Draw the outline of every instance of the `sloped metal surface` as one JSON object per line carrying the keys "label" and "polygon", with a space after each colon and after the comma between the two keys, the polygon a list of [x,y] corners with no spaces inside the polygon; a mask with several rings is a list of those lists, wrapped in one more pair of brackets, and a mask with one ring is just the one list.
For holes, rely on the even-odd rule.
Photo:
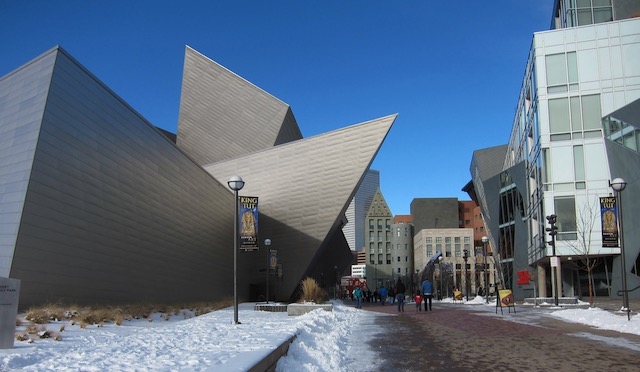
{"label": "sloped metal surface", "polygon": [[[56,63],[49,84],[38,85],[46,99],[46,106],[36,100],[20,105],[20,110],[41,118],[41,125],[37,128],[37,145],[35,149],[11,267],[11,277],[22,280],[20,306],[49,302],[70,302],[84,304],[137,302],[163,302],[202,301],[232,296],[233,197],[225,185],[219,183],[109,89],[61,49],[55,49],[49,58]],[[16,80],[14,97],[27,96],[33,86]],[[46,71],[33,62],[24,72],[25,81]],[[13,131],[13,141],[30,130]],[[31,128],[30,123],[21,121],[21,129]],[[33,152],[30,141],[24,143]],[[242,296],[249,292],[245,284]],[[30,115],[19,115],[26,121]]]}
{"label": "sloped metal surface", "polygon": [[303,138],[298,125],[288,105],[191,48],[186,47],[177,139],[177,144],[201,165],[228,159],[271,147],[275,145]]}
{"label": "sloped metal surface", "polygon": [[[324,134],[292,142],[232,160],[206,165],[205,169],[223,183],[235,174],[241,176],[246,182],[241,195],[260,196],[260,212],[278,223],[260,224],[261,239],[269,237],[281,256],[285,278],[282,290],[292,293],[299,282],[313,267],[323,253],[326,243],[342,226],[344,213],[394,122],[396,115],[392,115]],[[341,249],[349,251],[348,244],[341,244]]]}
{"label": "sloped metal surface", "polygon": [[52,49],[20,68],[0,79],[0,276],[9,277],[12,264],[16,239],[22,217],[22,213],[41,124],[42,117],[55,60],[55,50]]}

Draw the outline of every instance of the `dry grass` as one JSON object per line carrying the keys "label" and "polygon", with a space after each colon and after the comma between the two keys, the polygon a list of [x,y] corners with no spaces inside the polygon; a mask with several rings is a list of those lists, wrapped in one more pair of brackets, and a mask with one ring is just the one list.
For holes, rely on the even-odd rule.
{"label": "dry grass", "polygon": [[49,338],[58,341],[62,340],[61,333],[65,331],[65,324],[60,325],[58,332],[48,330],[44,324],[56,321],[68,321],[70,325],[78,325],[81,329],[85,329],[89,326],[96,326],[100,327],[106,323],[121,325],[125,320],[142,319],[153,321],[153,313],[159,313],[161,319],[169,321],[172,316],[178,316],[182,319],[187,319],[193,316],[197,316],[230,306],[234,303],[230,299],[213,302],[204,302],[168,305],[164,304],[131,304],[119,306],[87,306],[83,307],[76,305],[51,304],[30,308],[26,311],[23,320],[19,316],[16,320],[16,327],[24,327],[24,330],[16,333],[15,340],[32,343],[37,339]]}
{"label": "dry grass", "polygon": [[319,286],[315,279],[308,277],[301,282],[301,300],[308,302],[313,302],[317,304],[322,304],[326,302],[329,298],[327,292]]}
{"label": "dry grass", "polygon": [[[28,328],[41,324],[46,324],[53,321],[68,320],[72,325],[77,324],[82,328],[92,325],[100,326],[106,323],[113,323],[120,326],[125,320],[140,319],[146,319],[152,322],[154,313],[161,313],[161,319],[170,320],[171,316],[179,316],[184,319],[208,313],[232,305],[232,299],[220,300],[222,301],[178,304],[146,304],[142,303],[117,306],[87,306],[83,307],[76,305],[50,304],[29,308],[25,313],[24,320],[29,322]],[[17,326],[23,325],[23,320],[19,318],[15,320]]]}

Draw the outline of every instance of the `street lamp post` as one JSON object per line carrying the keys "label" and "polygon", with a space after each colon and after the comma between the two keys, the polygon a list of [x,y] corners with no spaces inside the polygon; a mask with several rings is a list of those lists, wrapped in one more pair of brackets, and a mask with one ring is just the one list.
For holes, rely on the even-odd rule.
{"label": "street lamp post", "polygon": [[620,238],[621,267],[623,302],[623,306],[626,312],[627,312],[628,320],[630,320],[630,312],[626,278],[626,269],[624,245],[623,217],[622,208],[621,192],[625,189],[627,184],[625,180],[621,178],[616,178],[610,182],[610,185],[616,193],[616,199],[619,204],[617,209],[618,209],[619,232]]}
{"label": "street lamp post", "polygon": [[439,280],[439,286],[438,299],[441,300],[442,300],[442,293],[443,279],[442,264],[443,258],[441,255],[438,259]]}
{"label": "street lamp post", "polygon": [[465,281],[464,279],[465,284],[465,288],[467,300],[468,303],[469,299],[469,288],[468,273],[467,262],[469,257],[468,254],[468,250],[464,249],[466,250],[463,250],[463,257],[465,265],[464,271],[465,273]]}
{"label": "street lamp post", "polygon": [[483,243],[483,258],[484,256],[483,263],[484,276],[485,292],[485,300],[488,305],[489,302],[489,298],[488,296],[489,292],[488,271],[487,273],[488,268],[487,261],[487,244],[489,240],[488,236],[483,236],[481,239]]}
{"label": "street lamp post", "polygon": [[238,308],[237,285],[237,266],[238,236],[238,191],[244,187],[245,183],[240,176],[232,176],[227,182],[230,189],[234,191],[234,203],[235,207],[234,218],[234,244],[233,248],[234,256],[234,274],[233,278],[234,294],[234,320],[233,324],[241,324],[238,320]]}
{"label": "street lamp post", "polygon": [[271,264],[270,261],[270,252],[269,248],[271,244],[271,240],[269,239],[265,239],[264,244],[266,248],[267,254],[267,258],[266,279],[266,302],[268,305],[269,301],[269,280]]}
{"label": "street lamp post", "polygon": [[337,294],[339,282],[339,276],[338,269],[337,265],[334,265],[335,277],[334,286],[333,284],[334,292],[334,300],[338,299],[337,298]]}

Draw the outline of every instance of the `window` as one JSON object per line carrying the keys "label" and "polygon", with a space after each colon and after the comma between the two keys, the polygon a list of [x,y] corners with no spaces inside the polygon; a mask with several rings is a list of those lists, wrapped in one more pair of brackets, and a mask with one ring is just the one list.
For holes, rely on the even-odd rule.
{"label": "window", "polygon": [[557,133],[570,132],[571,128],[570,127],[569,100],[566,98],[562,98],[558,99],[551,99],[548,101],[549,111],[549,126],[551,134]]}
{"label": "window", "polygon": [[408,256],[405,256],[405,262],[408,262]]}
{"label": "window", "polygon": [[400,274],[401,274],[401,268],[397,268],[397,273]]}
{"label": "window", "polygon": [[374,221],[373,219],[369,219],[369,230],[373,230],[374,228]]}
{"label": "window", "polygon": [[585,130],[600,130],[601,126],[601,113],[600,94],[594,95],[587,95],[581,97],[582,109],[582,115],[583,125]]}
{"label": "window", "polygon": [[432,237],[426,237],[426,242],[427,244],[432,243]]}
{"label": "window", "polygon": [[370,242],[373,242],[374,240],[374,233],[373,231],[369,231],[369,238]]}
{"label": "window", "polygon": [[555,213],[557,216],[557,221],[556,225],[558,228],[558,233],[556,237],[557,240],[577,240],[576,225],[576,216],[575,201],[574,197],[556,197],[554,201],[555,209]]}
{"label": "window", "polygon": [[400,262],[401,260],[400,256],[397,256],[397,262]]}
{"label": "window", "polygon": [[461,247],[461,245],[459,244],[455,244],[455,253],[456,257],[460,257]]}
{"label": "window", "polygon": [[455,243],[460,243],[460,239],[461,241],[460,237],[455,237],[454,240]]}
{"label": "window", "polygon": [[[549,128],[552,141],[569,140],[572,138],[571,132],[575,138],[592,137],[596,136],[593,132],[597,131],[597,137],[600,136],[601,126],[601,113],[600,94],[592,95],[578,96],[567,98],[548,99],[549,117]],[[591,135],[583,134],[583,132],[591,132]]]}
{"label": "window", "polygon": [[436,237],[436,244],[441,243],[442,243],[442,238],[440,237]]}
{"label": "window", "polygon": [[466,236],[464,238],[464,243],[470,243],[470,237]]}
{"label": "window", "polygon": [[577,63],[576,52],[569,52],[567,53],[554,54],[545,56],[547,87],[548,93],[555,93],[571,91],[576,91],[578,88]]}
{"label": "window", "polygon": [[387,254],[386,257],[386,264],[389,265],[390,265],[392,261],[391,254]]}
{"label": "window", "polygon": [[585,165],[583,149],[583,145],[578,145],[573,147],[574,169],[574,174],[576,182],[576,189],[584,189],[586,186],[585,182],[578,182],[585,180]]}
{"label": "window", "polygon": [[445,243],[451,243],[451,237],[445,237]]}
{"label": "window", "polygon": [[376,255],[372,254],[370,256],[370,264],[374,265],[375,263],[375,256]]}
{"label": "window", "polygon": [[382,219],[377,219],[377,226],[378,230],[382,230],[383,226],[382,225]]}
{"label": "window", "polygon": [[431,247],[432,246],[428,246],[426,252],[426,257],[429,258],[433,256],[433,251]]}

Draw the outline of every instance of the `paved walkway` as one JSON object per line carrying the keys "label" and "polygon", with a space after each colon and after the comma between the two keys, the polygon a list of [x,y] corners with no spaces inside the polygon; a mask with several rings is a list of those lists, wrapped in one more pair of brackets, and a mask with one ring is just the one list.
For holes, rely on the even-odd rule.
{"label": "paved walkway", "polygon": [[[398,314],[396,305],[365,304],[364,310],[395,315],[395,316],[372,317],[382,332],[373,340],[361,340],[367,343],[379,354],[381,358],[367,358],[359,363],[358,370],[381,371],[543,371],[555,370],[568,371],[598,370],[615,371],[638,371],[640,367],[640,336],[596,329],[587,325],[565,322],[543,314],[557,310],[519,306],[514,313],[495,314],[495,307],[480,305],[465,305],[434,302],[432,312],[417,312],[413,304],[406,305],[404,313]],[[605,301],[595,305],[606,310],[618,310],[621,304],[615,301]],[[640,309],[640,302],[631,304],[631,309]]]}

